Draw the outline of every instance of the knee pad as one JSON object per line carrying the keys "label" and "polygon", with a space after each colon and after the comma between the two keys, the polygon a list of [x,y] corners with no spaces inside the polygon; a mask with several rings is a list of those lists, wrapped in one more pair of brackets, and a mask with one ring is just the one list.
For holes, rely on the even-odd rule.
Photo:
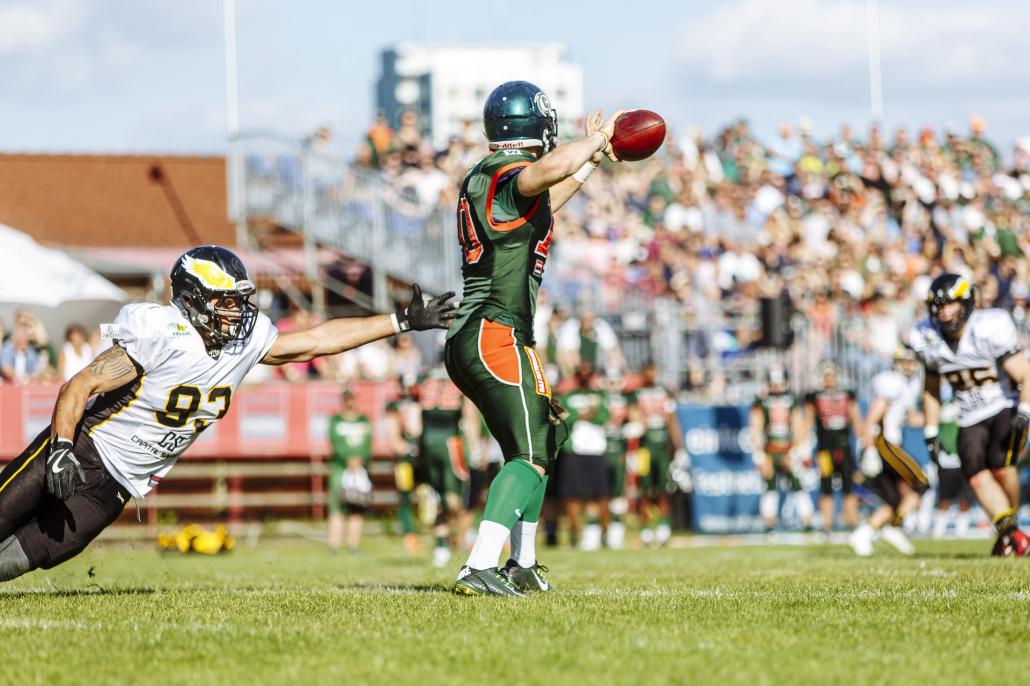
{"label": "knee pad", "polygon": [[13,580],[30,571],[33,567],[17,538],[12,535],[0,543],[0,582]]}

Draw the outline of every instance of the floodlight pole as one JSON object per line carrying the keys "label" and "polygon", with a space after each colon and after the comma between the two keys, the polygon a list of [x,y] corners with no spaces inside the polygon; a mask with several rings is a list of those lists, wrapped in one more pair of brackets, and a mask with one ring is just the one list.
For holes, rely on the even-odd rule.
{"label": "floodlight pole", "polygon": [[882,76],[879,28],[879,0],[867,0],[866,4],[867,22],[867,49],[869,76],[870,100],[870,112],[871,120],[875,123],[882,123],[883,111]]}
{"label": "floodlight pole", "polygon": [[226,106],[227,139],[228,139],[226,166],[227,182],[227,207],[229,219],[235,224],[237,246],[244,248],[250,245],[245,205],[243,201],[244,187],[239,117],[238,68],[236,33],[236,13],[235,0],[223,0]]}

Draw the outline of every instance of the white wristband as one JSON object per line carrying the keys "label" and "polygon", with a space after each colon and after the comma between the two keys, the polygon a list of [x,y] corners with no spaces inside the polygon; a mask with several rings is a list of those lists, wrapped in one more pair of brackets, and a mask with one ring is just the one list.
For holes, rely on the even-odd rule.
{"label": "white wristband", "polygon": [[939,433],[939,425],[926,425],[923,432],[926,439],[932,439],[937,437]]}
{"label": "white wristband", "polygon": [[1030,416],[1030,404],[1026,403],[1019,403],[1017,407],[1017,412],[1026,416]]}
{"label": "white wristband", "polygon": [[398,320],[396,313],[391,313],[391,321],[395,335],[401,333],[402,329]]}
{"label": "white wristband", "polygon": [[599,149],[600,152],[606,150],[610,142],[610,140],[606,134],[601,131],[596,131],[593,133],[600,135],[604,141],[602,146]]}
{"label": "white wristband", "polygon": [[585,183],[591,173],[599,166],[590,161],[586,161],[581,167],[572,177],[580,183]]}

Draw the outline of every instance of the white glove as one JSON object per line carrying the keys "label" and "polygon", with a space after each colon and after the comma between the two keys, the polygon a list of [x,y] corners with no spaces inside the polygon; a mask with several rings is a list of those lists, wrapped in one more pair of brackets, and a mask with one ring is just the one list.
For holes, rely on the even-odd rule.
{"label": "white glove", "polygon": [[879,475],[882,470],[882,460],[877,449],[873,446],[867,446],[863,452],[861,463],[861,471],[866,477],[873,478]]}

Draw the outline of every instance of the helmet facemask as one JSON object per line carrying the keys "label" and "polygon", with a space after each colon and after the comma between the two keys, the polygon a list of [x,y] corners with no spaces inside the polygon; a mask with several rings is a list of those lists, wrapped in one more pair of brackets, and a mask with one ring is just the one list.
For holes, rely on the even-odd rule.
{"label": "helmet facemask", "polygon": [[[227,347],[245,342],[251,334],[256,323],[258,308],[251,300],[256,289],[251,281],[239,281],[233,290],[215,290],[207,289],[195,284],[193,288],[179,294],[176,303],[193,325],[214,348],[219,351]],[[224,306],[227,301],[233,304],[229,307]]]}

